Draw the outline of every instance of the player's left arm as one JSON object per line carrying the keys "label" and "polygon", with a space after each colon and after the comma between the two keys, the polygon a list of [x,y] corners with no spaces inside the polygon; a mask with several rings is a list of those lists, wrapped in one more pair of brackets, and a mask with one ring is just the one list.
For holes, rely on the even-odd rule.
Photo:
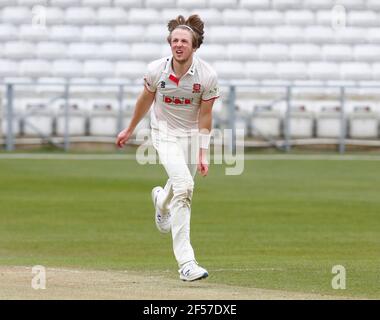
{"label": "player's left arm", "polygon": [[198,166],[198,170],[202,176],[206,176],[208,172],[207,150],[210,140],[210,136],[212,125],[212,109],[215,99],[211,99],[207,100],[201,100],[198,122],[200,142],[200,146]]}

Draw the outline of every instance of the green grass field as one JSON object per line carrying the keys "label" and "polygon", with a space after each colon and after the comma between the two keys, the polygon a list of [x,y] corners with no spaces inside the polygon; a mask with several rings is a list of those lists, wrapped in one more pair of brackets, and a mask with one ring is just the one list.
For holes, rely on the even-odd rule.
{"label": "green grass field", "polygon": [[[244,174],[240,176],[225,176],[223,166],[212,165],[208,178],[197,177],[193,201],[191,234],[198,261],[210,271],[209,282],[252,287],[380,299],[380,161],[308,161],[292,160],[266,161],[246,161]],[[59,160],[2,160],[0,162],[0,265],[19,265],[32,266],[38,264],[50,267],[69,267],[94,269],[171,270],[168,277],[177,278],[177,268],[172,252],[170,235],[160,235],[155,228],[150,193],[152,186],[164,184],[166,175],[162,167],[151,165],[141,166],[132,160],[91,160],[87,161]],[[332,290],[332,267],[339,264],[345,266],[347,274],[346,290]]]}

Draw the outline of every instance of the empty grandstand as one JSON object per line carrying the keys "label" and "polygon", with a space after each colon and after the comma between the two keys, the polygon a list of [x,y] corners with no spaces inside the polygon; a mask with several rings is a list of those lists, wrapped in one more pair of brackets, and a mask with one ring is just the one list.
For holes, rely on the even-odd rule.
{"label": "empty grandstand", "polygon": [[[293,145],[313,145],[318,144],[338,146],[343,152],[345,144],[371,146],[379,146],[380,77],[380,1],[371,0],[101,0],[0,0],[0,127],[0,140],[10,151],[16,144],[51,142],[68,147],[68,141],[95,141],[112,142],[115,135],[130,117],[136,96],[142,88],[143,75],[150,61],[170,54],[170,48],[166,41],[168,20],[178,15],[199,14],[205,22],[205,42],[196,54],[211,63],[218,73],[222,86],[222,98],[215,106],[215,128],[243,128],[247,146],[274,146],[288,150]],[[150,122],[146,119],[139,127],[148,127]]]}

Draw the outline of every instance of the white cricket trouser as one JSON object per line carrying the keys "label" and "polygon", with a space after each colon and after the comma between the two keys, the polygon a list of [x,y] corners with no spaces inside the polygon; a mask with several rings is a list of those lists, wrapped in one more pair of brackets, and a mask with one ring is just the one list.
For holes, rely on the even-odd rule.
{"label": "white cricket trouser", "polygon": [[189,137],[178,137],[165,134],[155,128],[151,130],[153,146],[158,152],[160,161],[163,165],[169,177],[167,182],[164,188],[164,192],[160,192],[157,200],[157,204],[160,210],[164,212],[170,211],[172,218],[171,231],[173,242],[173,248],[175,257],[179,265],[195,259],[194,252],[190,242],[190,229],[191,203],[194,185],[194,177],[196,173],[199,150],[198,136]]}

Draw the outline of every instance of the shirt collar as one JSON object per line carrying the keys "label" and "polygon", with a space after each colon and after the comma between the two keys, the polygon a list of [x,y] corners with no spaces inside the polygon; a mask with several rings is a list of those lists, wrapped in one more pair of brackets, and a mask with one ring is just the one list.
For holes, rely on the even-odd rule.
{"label": "shirt collar", "polygon": [[[188,70],[185,74],[185,75],[188,74],[193,75],[195,74],[195,70],[197,65],[197,59],[195,55],[193,55],[193,59],[192,64]],[[170,73],[172,70],[171,66],[172,62],[173,56],[171,56],[166,59],[166,64],[165,68],[163,72],[166,73]]]}

